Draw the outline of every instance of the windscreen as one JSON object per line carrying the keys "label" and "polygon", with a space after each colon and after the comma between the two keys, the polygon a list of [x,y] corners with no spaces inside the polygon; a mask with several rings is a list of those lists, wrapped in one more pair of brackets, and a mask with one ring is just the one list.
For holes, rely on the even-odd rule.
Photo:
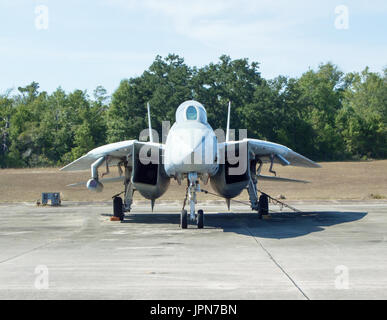
{"label": "windscreen", "polygon": [[194,106],[190,106],[187,108],[186,115],[187,120],[197,120],[197,111],[195,107]]}

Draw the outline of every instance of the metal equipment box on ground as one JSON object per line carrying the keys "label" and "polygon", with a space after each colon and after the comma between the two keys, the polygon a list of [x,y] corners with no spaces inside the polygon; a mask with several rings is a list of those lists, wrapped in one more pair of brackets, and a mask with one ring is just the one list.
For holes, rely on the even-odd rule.
{"label": "metal equipment box on ground", "polygon": [[47,205],[49,200],[51,200],[51,205],[54,206],[61,206],[60,193],[42,193],[42,205]]}

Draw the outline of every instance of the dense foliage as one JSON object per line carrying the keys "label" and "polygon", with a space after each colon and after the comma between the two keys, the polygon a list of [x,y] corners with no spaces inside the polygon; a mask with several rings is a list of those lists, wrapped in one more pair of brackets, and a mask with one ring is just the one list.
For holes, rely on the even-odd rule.
{"label": "dense foliage", "polygon": [[151,104],[153,127],[161,134],[162,121],[174,121],[175,111],[179,104],[188,99],[198,100],[207,108],[209,122],[214,129],[226,127],[227,101],[232,100],[232,128],[247,128],[249,137],[269,140],[283,144],[315,160],[333,160],[383,158],[387,157],[387,69],[381,74],[369,72],[368,67],[360,73],[343,73],[334,65],[330,63],[320,65],[318,69],[305,72],[300,78],[289,78],[281,76],[271,80],[262,79],[258,63],[251,63],[246,59],[233,60],[223,55],[218,63],[199,68],[187,66],[180,56],[170,55],[164,59],[158,56],[148,70],[138,77],[123,80],[110,98],[103,87],[97,87],[91,98],[86,91],[76,90],[68,94],[59,88],[51,94],[39,90],[39,85],[35,82],[23,88],[19,87],[17,93],[12,91],[0,96],[0,127],[2,131],[0,158],[0,167],[52,166],[65,164],[79,157],[91,149],[104,144],[129,139],[138,139],[140,131],[147,128],[146,113],[146,102]]}

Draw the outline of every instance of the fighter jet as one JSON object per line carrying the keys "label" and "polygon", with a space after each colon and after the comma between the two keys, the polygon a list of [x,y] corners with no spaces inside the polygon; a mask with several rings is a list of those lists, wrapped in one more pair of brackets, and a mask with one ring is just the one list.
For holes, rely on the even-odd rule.
{"label": "fighter jet", "polygon": [[[103,183],[122,181],[124,186],[123,198],[119,195],[113,196],[113,212],[115,217],[122,221],[125,216],[125,212],[131,212],[133,201],[133,193],[136,191],[151,201],[152,211],[156,200],[166,192],[172,179],[176,180],[180,186],[186,182],[186,195],[180,218],[180,228],[187,229],[189,219],[200,229],[204,227],[204,210],[196,210],[197,194],[202,191],[201,186],[209,183],[219,196],[223,197],[230,209],[230,200],[241,194],[243,190],[247,189],[252,210],[257,211],[259,217],[269,213],[268,198],[266,194],[259,195],[257,187],[258,180],[305,182],[277,177],[273,168],[274,164],[314,168],[320,167],[318,164],[285,146],[276,143],[255,139],[244,138],[237,141],[231,140],[230,119],[231,101],[228,107],[227,127],[225,137],[219,137],[208,123],[206,110],[201,103],[191,100],[183,103],[176,110],[176,121],[168,132],[165,144],[154,140],[154,132],[151,125],[149,104],[147,104],[149,141],[130,140],[106,145],[95,149],[61,169],[63,171],[74,171],[91,169],[91,177],[88,182],[78,183],[70,186],[84,185],[91,191],[100,192],[104,189]],[[111,178],[103,178],[112,166],[117,166],[120,176]],[[264,163],[270,163],[269,172],[273,174],[269,176],[260,174]],[[106,165],[106,172],[100,176],[98,169]],[[184,207],[188,201],[189,213]]]}

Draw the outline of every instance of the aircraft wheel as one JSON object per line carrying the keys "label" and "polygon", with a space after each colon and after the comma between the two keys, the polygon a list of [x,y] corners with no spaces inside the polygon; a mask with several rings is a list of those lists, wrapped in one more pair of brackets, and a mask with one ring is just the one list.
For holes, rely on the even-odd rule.
{"label": "aircraft wheel", "polygon": [[269,213],[269,204],[268,197],[265,195],[261,195],[259,199],[259,215],[268,215]]}
{"label": "aircraft wheel", "polygon": [[204,214],[203,210],[198,210],[197,217],[197,225],[198,229],[203,229],[204,225]]}
{"label": "aircraft wheel", "polygon": [[187,211],[186,210],[182,210],[180,220],[180,224],[182,229],[187,229],[188,221]]}
{"label": "aircraft wheel", "polygon": [[114,216],[120,218],[121,222],[122,221],[124,220],[123,205],[123,201],[121,197],[115,197],[113,201],[113,210]]}

